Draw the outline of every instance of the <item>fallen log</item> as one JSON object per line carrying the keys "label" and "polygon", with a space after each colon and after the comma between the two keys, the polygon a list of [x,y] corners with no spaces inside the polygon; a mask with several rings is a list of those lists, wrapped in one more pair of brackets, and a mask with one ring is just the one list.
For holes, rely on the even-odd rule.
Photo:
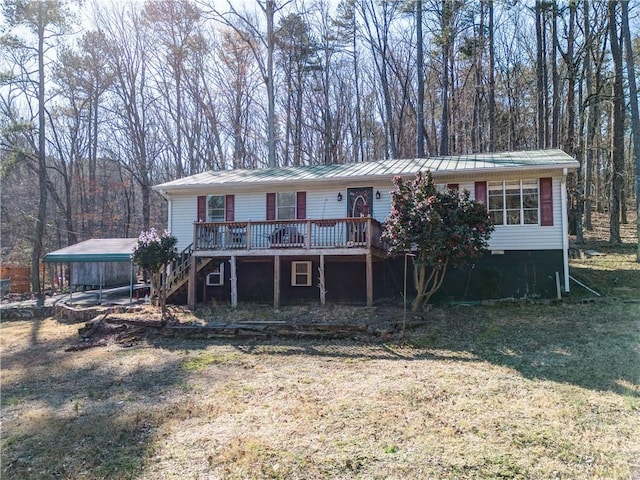
{"label": "fallen log", "polygon": [[105,319],[106,319],[110,312],[107,312],[102,315],[98,315],[91,320],[85,324],[85,326],[79,329],[78,332],[81,337],[89,337],[95,333],[95,332],[100,326]]}

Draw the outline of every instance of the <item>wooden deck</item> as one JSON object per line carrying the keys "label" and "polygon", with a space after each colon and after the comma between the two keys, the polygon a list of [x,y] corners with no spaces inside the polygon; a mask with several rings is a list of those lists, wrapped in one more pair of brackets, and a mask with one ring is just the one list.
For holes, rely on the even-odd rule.
{"label": "wooden deck", "polygon": [[368,306],[373,304],[373,257],[386,258],[386,247],[380,239],[382,228],[381,224],[371,217],[353,218],[288,220],[284,221],[232,222],[194,222],[194,242],[180,256],[173,266],[167,283],[171,286],[170,295],[188,283],[188,306],[195,310],[196,298],[196,273],[213,259],[223,257],[229,260],[231,272],[231,306],[237,306],[237,257],[269,257],[273,260],[274,308],[280,305],[280,284],[281,256],[319,256],[319,293],[321,305],[325,305],[324,273],[325,257],[340,256],[361,256],[366,266],[365,284]]}
{"label": "wooden deck", "polygon": [[371,217],[354,218],[290,220],[280,221],[239,222],[218,222],[212,223],[198,222],[194,223],[194,240],[193,247],[194,255],[208,257],[298,255],[360,255],[370,253],[384,254],[385,249],[380,239],[381,231],[381,224]]}

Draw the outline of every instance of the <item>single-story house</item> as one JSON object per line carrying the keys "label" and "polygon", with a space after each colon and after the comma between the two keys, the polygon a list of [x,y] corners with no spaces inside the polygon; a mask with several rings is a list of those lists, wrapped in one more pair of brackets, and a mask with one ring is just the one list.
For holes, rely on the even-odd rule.
{"label": "single-story house", "polygon": [[376,299],[401,298],[406,275],[403,258],[389,258],[380,237],[382,225],[390,210],[393,176],[413,178],[418,171],[431,171],[435,182],[441,187],[469,191],[472,198],[485,202],[496,228],[490,239],[489,251],[472,265],[450,272],[441,294],[445,298],[469,300],[494,297],[554,297],[559,290],[569,291],[567,207],[566,179],[569,172],[578,168],[578,162],[560,149],[470,155],[264,169],[209,171],[154,186],[168,202],[168,229],[177,237],[182,259],[173,266],[169,282],[171,298],[185,301],[193,308],[197,302],[214,301],[236,305],[240,301],[270,302],[274,305],[316,302],[348,302],[372,304]]}

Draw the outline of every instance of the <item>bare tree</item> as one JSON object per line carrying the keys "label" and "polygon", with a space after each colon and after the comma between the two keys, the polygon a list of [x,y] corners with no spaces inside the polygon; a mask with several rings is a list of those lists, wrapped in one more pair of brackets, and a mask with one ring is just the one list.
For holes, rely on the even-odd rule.
{"label": "bare tree", "polygon": [[252,49],[234,29],[225,28],[220,33],[220,39],[216,47],[216,66],[213,70],[212,75],[214,82],[213,86],[219,93],[218,102],[220,106],[221,126],[224,136],[231,145],[229,155],[232,160],[232,168],[254,168],[259,166],[259,158],[263,152],[259,149],[252,146],[251,139],[258,137],[258,131],[263,124],[258,112],[259,108],[257,100],[252,93],[258,90],[262,81],[259,67],[252,61],[253,57]]}
{"label": "bare tree", "polygon": [[638,240],[637,261],[640,262],[640,118],[638,104],[638,93],[635,74],[634,55],[629,26],[629,8],[628,3],[623,1],[621,4],[622,8],[622,21],[621,25],[624,44],[627,75],[628,80],[629,96],[631,119],[631,129],[633,140],[633,149],[635,176],[635,193],[637,221],[636,223]]}
{"label": "bare tree", "polygon": [[417,102],[416,109],[417,113],[416,124],[417,129],[416,134],[416,155],[419,159],[425,156],[424,141],[425,134],[424,125],[424,65],[423,42],[423,30],[422,19],[423,7],[422,0],[415,1],[415,8],[416,14],[415,18],[416,28],[416,38],[417,48],[416,52],[417,62],[416,70],[417,76]]}
{"label": "bare tree", "polygon": [[617,13],[619,1],[611,0],[608,4],[608,14],[610,41],[614,70],[613,90],[612,121],[610,125],[611,133],[611,160],[612,164],[611,177],[610,237],[609,243],[618,244],[622,243],[620,232],[620,207],[623,200],[622,193],[622,186],[624,171],[624,103],[622,58],[621,43],[618,31]]}
{"label": "bare tree", "polygon": [[398,0],[380,3],[381,12],[376,6],[373,0],[360,0],[359,11],[364,23],[365,31],[365,41],[368,43],[382,93],[382,98],[386,147],[386,158],[397,158],[397,143],[391,95],[389,64],[390,60],[390,29],[399,4]]}
{"label": "bare tree", "polygon": [[546,83],[545,66],[544,33],[544,21],[543,4],[541,0],[536,0],[535,7],[536,43],[536,87],[537,109],[537,148],[543,148],[546,146],[545,137],[545,121],[546,117],[545,113],[546,109],[545,98]]}
{"label": "bare tree", "polygon": [[141,12],[133,3],[119,8],[113,5],[113,10],[99,12],[98,26],[105,34],[107,58],[115,79],[112,88],[114,104],[111,109],[114,121],[110,145],[105,149],[113,158],[120,158],[135,180],[140,189],[142,218],[142,229],[149,230],[151,223],[151,198],[155,163],[161,147],[152,117],[155,111],[157,99],[150,88],[148,57],[151,49],[148,33],[143,26]]}
{"label": "bare tree", "polygon": [[150,52],[154,62],[155,78],[163,100],[158,102],[158,107],[163,113],[159,118],[165,130],[164,140],[169,148],[173,157],[174,169],[178,177],[199,172],[200,168],[195,135],[201,131],[193,125],[197,117],[196,110],[199,106],[193,104],[188,85],[189,77],[200,77],[199,73],[188,71],[189,60],[195,60],[200,54],[199,49],[207,48],[200,31],[201,14],[197,7],[189,0],[150,0],[144,5],[143,20],[149,23],[155,43],[158,47]]}
{"label": "bare tree", "polygon": [[[266,86],[267,100],[267,132],[268,166],[273,167],[277,166],[275,136],[276,123],[275,110],[274,58],[275,42],[274,30],[275,26],[275,14],[291,2],[287,1],[278,6],[275,0],[255,0],[266,20],[266,32],[262,33],[256,19],[252,18],[249,13],[239,11],[228,1],[228,12],[221,12],[216,9],[212,11],[214,18],[235,31],[238,35],[247,45],[253,54],[254,59],[259,66]],[[266,60],[264,57],[261,45],[266,52]]]}
{"label": "bare tree", "polygon": [[336,28],[336,39],[339,44],[346,45],[350,48],[348,55],[350,56],[353,87],[355,95],[355,108],[353,124],[355,128],[351,134],[353,154],[352,155],[353,161],[365,161],[362,100],[360,81],[360,70],[358,44],[358,25],[355,4],[355,0],[341,0],[337,8],[337,13],[334,18],[333,22]]}
{"label": "bare tree", "polygon": [[306,19],[299,13],[291,13],[281,19],[275,33],[277,64],[284,74],[285,92],[284,104],[285,126],[283,163],[289,165],[301,166],[302,152],[301,147],[304,124],[303,113],[303,100],[307,77],[312,70],[322,70],[322,66],[315,57],[315,51],[309,25]]}
{"label": "bare tree", "polygon": [[494,31],[495,27],[494,18],[494,4],[493,0],[487,0],[488,16],[488,35],[489,57],[489,75],[488,122],[489,136],[488,151],[491,152],[495,151],[495,91],[496,87],[495,82],[495,52]]}
{"label": "bare tree", "polygon": [[[4,15],[10,27],[17,29],[24,27],[35,37],[32,43],[30,39],[21,39],[17,36],[13,37],[13,47],[32,51],[37,66],[35,69],[36,79],[28,79],[37,86],[37,144],[33,146],[37,162],[39,201],[33,240],[33,248],[31,258],[31,286],[33,292],[41,292],[41,286],[39,268],[40,262],[43,252],[43,242],[47,215],[48,181],[47,173],[46,94],[47,84],[45,58],[48,50],[53,47],[54,42],[64,29],[67,23],[67,19],[70,15],[64,2],[60,0],[35,0],[31,1],[7,0],[4,5],[3,10]],[[25,76],[29,77],[30,73],[25,65],[23,69]]]}

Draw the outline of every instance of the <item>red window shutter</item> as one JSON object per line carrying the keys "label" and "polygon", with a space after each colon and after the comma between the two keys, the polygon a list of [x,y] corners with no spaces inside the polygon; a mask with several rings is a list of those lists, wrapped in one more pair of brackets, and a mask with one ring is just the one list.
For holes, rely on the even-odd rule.
{"label": "red window shutter", "polygon": [[450,183],[448,184],[447,185],[447,189],[457,191],[459,190],[459,184],[457,183]]}
{"label": "red window shutter", "polygon": [[306,192],[297,192],[296,201],[296,219],[306,219]]}
{"label": "red window shutter", "polygon": [[552,178],[548,177],[546,178],[540,178],[540,206],[541,226],[553,226],[553,192],[552,194],[553,185]]}
{"label": "red window shutter", "polygon": [[235,209],[235,196],[233,195],[226,195],[225,198],[225,221],[231,222],[234,221]]}
{"label": "red window shutter", "polygon": [[276,193],[266,193],[266,220],[276,220]]}
{"label": "red window shutter", "polygon": [[207,197],[208,196],[204,195],[202,196],[198,196],[197,199],[197,221],[199,222],[203,222],[207,221],[206,214],[206,203]]}
{"label": "red window shutter", "polygon": [[475,200],[487,204],[487,184],[486,180],[481,182],[475,182]]}

